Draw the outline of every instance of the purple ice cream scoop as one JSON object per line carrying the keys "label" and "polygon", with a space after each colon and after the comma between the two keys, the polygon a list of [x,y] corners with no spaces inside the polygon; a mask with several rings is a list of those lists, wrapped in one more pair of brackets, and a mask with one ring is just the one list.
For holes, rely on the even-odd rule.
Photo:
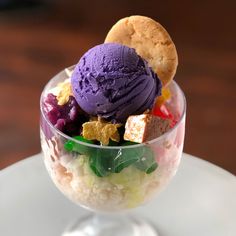
{"label": "purple ice cream scoop", "polygon": [[71,77],[73,93],[77,102],[84,111],[93,116],[99,116],[114,122],[123,122],[131,115],[140,114],[149,109],[154,105],[155,98],[161,94],[161,82],[157,76],[142,58],[138,56],[135,50],[126,46],[114,43],[108,43],[99,45],[92,48],[84,54],[76,66]]}

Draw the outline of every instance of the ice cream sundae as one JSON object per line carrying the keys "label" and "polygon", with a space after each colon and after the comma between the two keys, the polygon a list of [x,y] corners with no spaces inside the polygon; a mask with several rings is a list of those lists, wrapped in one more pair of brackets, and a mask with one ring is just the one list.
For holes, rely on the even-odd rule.
{"label": "ice cream sundae", "polygon": [[106,211],[115,211],[133,208],[145,203],[164,187],[175,173],[179,164],[183,147],[185,120],[185,103],[183,95],[179,87],[173,80],[178,62],[175,46],[166,30],[158,23],[148,17],[138,16],[132,16],[120,20],[113,26],[106,37],[105,42],[89,49],[78,61],[76,65],[66,69],[54,77],[45,88],[41,97],[41,141],[44,154],[44,161],[54,183],[66,196],[76,203],[93,210]]}

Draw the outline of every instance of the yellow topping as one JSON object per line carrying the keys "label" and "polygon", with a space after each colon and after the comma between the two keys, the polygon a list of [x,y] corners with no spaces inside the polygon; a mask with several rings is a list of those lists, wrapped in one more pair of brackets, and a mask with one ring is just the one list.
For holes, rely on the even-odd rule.
{"label": "yellow topping", "polygon": [[167,87],[163,87],[162,90],[162,95],[157,98],[155,106],[156,106],[160,107],[166,100],[170,99],[171,95],[170,89]]}
{"label": "yellow topping", "polygon": [[58,101],[58,105],[63,105],[67,103],[69,99],[70,96],[73,96],[71,84],[70,79],[67,79],[63,82],[59,83],[53,91],[53,92],[56,96]]}
{"label": "yellow topping", "polygon": [[122,125],[120,124],[114,124],[103,121],[100,119],[96,120],[98,121],[90,121],[83,124],[83,132],[82,134],[85,139],[92,140],[96,140],[100,141],[103,145],[108,145],[109,143],[109,139],[118,142],[120,141],[120,137],[117,129]]}
{"label": "yellow topping", "polygon": [[60,90],[57,96],[58,103],[59,105],[63,105],[68,102],[69,99],[70,98],[68,97],[73,95],[72,90],[71,84],[69,80],[65,80],[65,81],[59,84],[58,86]]}

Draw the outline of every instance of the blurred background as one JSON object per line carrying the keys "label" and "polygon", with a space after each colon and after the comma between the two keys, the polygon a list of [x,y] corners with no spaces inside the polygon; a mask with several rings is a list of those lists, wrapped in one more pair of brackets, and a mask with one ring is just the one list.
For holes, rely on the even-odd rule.
{"label": "blurred background", "polygon": [[236,133],[236,53],[235,1],[217,1],[209,0],[189,1],[151,0],[147,1],[133,0],[104,0],[96,1],[64,0],[43,0],[39,1],[27,0],[0,0],[0,169],[5,167],[34,154],[40,152],[39,127],[39,99],[41,91],[50,78],[64,68],[76,63],[84,52],[94,45],[102,43],[110,27],[119,19],[123,17],[136,14],[149,16],[160,22],[167,29],[176,45],[179,56],[179,66],[175,79],[185,92],[187,100],[187,113],[186,136],[184,151],[209,161],[231,172],[236,174],[236,145],[234,137]]}

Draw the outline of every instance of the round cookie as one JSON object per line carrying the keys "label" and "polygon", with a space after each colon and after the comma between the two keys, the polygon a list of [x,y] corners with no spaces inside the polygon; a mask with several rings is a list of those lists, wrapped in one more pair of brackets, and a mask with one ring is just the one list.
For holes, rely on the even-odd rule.
{"label": "round cookie", "polygon": [[178,63],[178,59],[177,52],[175,46],[168,33],[163,27],[162,25],[150,18],[142,16],[137,15],[124,18],[118,21],[109,31],[105,40],[105,43],[111,42],[118,43],[128,46],[135,49],[138,54],[147,61],[149,65],[158,76],[161,80],[164,86],[170,82],[173,78],[176,72],[177,67]]}

